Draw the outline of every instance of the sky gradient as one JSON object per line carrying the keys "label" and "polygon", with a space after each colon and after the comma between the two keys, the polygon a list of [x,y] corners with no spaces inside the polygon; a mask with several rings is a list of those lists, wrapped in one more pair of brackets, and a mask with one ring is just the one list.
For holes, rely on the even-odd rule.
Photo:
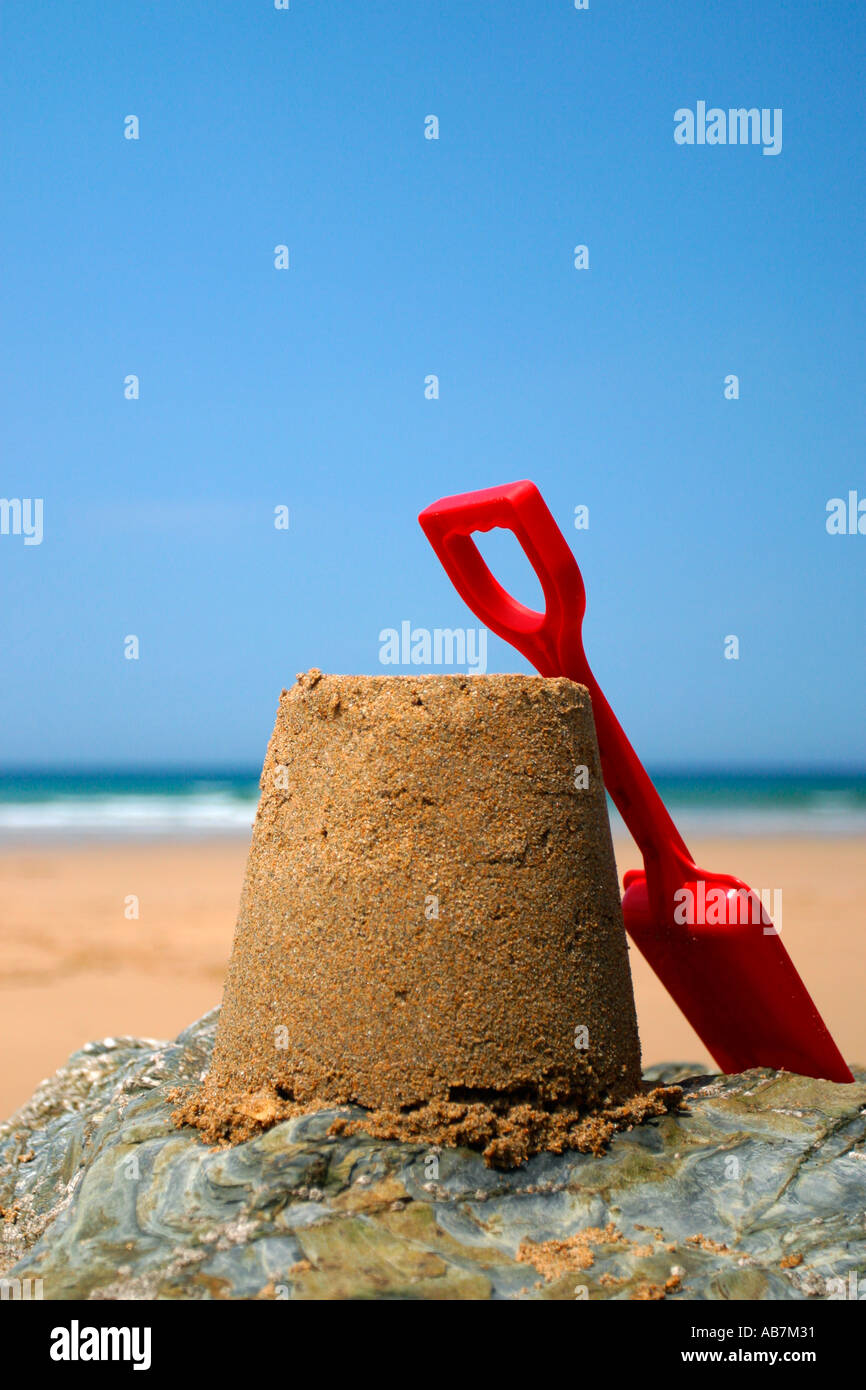
{"label": "sky gradient", "polygon": [[[586,648],[597,677],[641,757],[655,767],[866,765],[866,535],[828,535],[827,501],[866,490],[864,459],[864,209],[861,100],[866,15],[856,3],[592,4],[577,12],[569,0],[411,3],[237,0],[62,5],[35,0],[3,9],[2,497],[45,499],[42,544],[0,534],[3,672],[0,765],[259,765],[280,691],[302,669],[387,674],[378,657],[383,628],[478,626],[452,589],[415,520],[439,496],[528,477],[537,482],[574,550],[587,583]],[[695,105],[782,109],[783,149],[677,145],[674,112]],[[486,541],[503,583],[531,599],[533,582],[509,536]],[[512,648],[490,636],[488,670],[529,670]],[[290,269],[274,269],[274,247],[288,245]],[[589,530],[573,529],[576,505],[589,507]],[[575,245],[589,246],[589,269],[574,269]],[[123,138],[127,115],[139,116],[140,139]],[[140,399],[124,399],[127,375],[140,377]],[[290,508],[289,530],[274,529],[276,506]],[[427,115],[439,117],[439,140],[424,139]],[[127,635],[139,637],[139,660],[124,659]],[[728,374],[739,376],[739,400],[724,398]],[[428,375],[440,377],[439,400],[424,398]],[[739,660],[724,659],[729,634],[740,638]]]}

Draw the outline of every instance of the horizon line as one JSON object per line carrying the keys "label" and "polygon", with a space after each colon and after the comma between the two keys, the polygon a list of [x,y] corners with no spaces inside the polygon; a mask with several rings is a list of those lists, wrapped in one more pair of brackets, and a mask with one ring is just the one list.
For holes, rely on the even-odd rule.
{"label": "horizon line", "polygon": [[[239,777],[257,779],[261,776],[262,764],[244,763],[150,763],[42,764],[38,763],[0,764],[0,779],[40,776],[74,777],[169,776],[201,777],[210,779]],[[660,763],[649,762],[645,765],[652,776],[715,776],[742,777],[763,776],[806,777],[816,775],[835,775],[866,778],[866,764],[849,765],[835,762],[799,764],[783,763]]]}

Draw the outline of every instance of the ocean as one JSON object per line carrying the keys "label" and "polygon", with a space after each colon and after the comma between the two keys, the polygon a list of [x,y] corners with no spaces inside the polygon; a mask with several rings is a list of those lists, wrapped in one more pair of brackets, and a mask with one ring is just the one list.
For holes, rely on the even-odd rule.
{"label": "ocean", "polygon": [[[258,797],[258,770],[189,770],[96,772],[0,771],[0,841],[18,843],[62,839],[170,839],[249,835]],[[795,835],[827,837],[866,835],[866,772],[737,772],[733,771],[653,772],[654,781],[683,835]],[[611,806],[614,835],[625,829]]]}

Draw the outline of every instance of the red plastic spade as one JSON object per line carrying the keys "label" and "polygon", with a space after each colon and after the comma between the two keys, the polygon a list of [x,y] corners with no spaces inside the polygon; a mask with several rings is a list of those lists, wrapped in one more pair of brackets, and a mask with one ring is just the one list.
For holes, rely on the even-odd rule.
{"label": "red plastic spade", "polygon": [[[523,482],[442,499],[421,512],[419,522],[461,597],[485,625],[522,652],[543,676],[562,675],[586,685],[591,695],[605,784],[644,858],[644,870],[626,873],[623,909],[627,931],[724,1072],[737,1072],[759,1065],[841,1082],[854,1080],[790,959],[757,894],[736,878],[698,868],[593,676],[583,650],[582,623],[586,605],[585,589],[576,561],[534,483]],[[471,536],[498,527],[513,531],[541,582],[546,610],[541,614],[515,601],[492,575]]]}

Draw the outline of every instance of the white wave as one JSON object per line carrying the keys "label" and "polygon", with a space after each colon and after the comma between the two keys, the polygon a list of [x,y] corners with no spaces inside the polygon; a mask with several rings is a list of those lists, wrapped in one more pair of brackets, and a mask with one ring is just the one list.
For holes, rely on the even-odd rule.
{"label": "white wave", "polygon": [[[34,837],[163,838],[230,835],[248,835],[255,816],[257,797],[242,797],[203,786],[202,790],[180,795],[110,793],[86,796],[62,795],[43,800],[0,801],[0,840]],[[866,809],[850,804],[844,794],[822,797],[800,806],[737,807],[729,804],[709,808],[670,797],[669,809],[684,836],[738,835],[766,837],[792,835],[824,837],[866,835]],[[616,810],[610,806],[612,833],[620,839],[628,834]]]}
{"label": "white wave", "polygon": [[218,793],[204,793],[180,796],[158,795],[113,795],[80,797],[59,797],[43,801],[0,802],[0,836],[40,835],[92,835],[109,837],[170,836],[249,833],[256,811],[256,799],[249,800]]}

